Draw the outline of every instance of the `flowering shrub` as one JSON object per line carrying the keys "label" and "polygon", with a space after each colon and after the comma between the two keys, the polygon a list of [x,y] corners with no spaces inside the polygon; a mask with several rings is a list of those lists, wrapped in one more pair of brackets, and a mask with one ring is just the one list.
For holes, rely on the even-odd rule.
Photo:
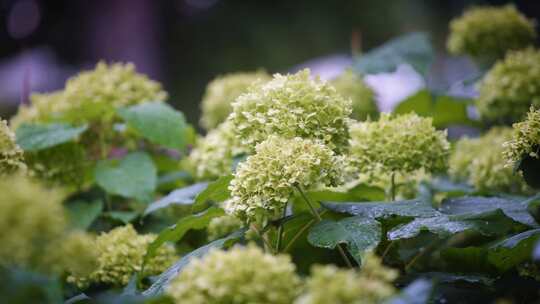
{"label": "flowering shrub", "polygon": [[476,102],[477,107],[481,117],[488,122],[503,123],[511,123],[519,121],[524,118],[528,110],[531,105],[540,106],[540,51],[530,48],[522,50],[511,52],[501,61],[496,63],[479,84],[479,96]]}
{"label": "flowering shrub", "polygon": [[[540,168],[539,53],[533,46],[533,24],[510,6],[495,8],[475,8],[452,22],[448,48],[454,53],[471,55],[483,65],[500,58],[478,82],[478,98],[466,99],[425,88],[399,102],[392,113],[378,113],[375,94],[362,80],[365,75],[392,71],[407,64],[425,77],[434,54],[426,34],[415,33],[396,38],[355,58],[352,68],[327,83],[307,70],[269,77],[265,72],[232,74],[217,78],[209,84],[203,98],[201,124],[208,133],[198,136],[181,113],[165,102],[167,95],[160,84],[135,71],[133,64],[102,63],[69,79],[61,91],[31,95],[31,105],[22,105],[9,124],[0,122],[0,300],[11,303],[208,303],[212,304],[425,303],[491,303],[502,299],[518,303],[539,302],[538,264],[540,213]],[[476,107],[481,119],[468,116],[468,107]],[[430,79],[444,79],[443,75],[428,75]]]}
{"label": "flowering shrub", "polygon": [[466,11],[462,16],[451,21],[450,26],[450,35],[447,42],[447,46],[450,52],[454,54],[466,54],[478,59],[482,58],[491,60],[495,59],[502,58],[508,50],[520,49],[533,44],[536,37],[534,21],[528,19],[523,15],[512,5],[507,5],[502,7],[474,7]]}

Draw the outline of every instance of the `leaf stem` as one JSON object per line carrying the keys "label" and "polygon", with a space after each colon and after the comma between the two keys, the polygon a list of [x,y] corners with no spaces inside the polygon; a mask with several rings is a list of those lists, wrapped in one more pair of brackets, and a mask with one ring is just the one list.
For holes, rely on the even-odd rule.
{"label": "leaf stem", "polygon": [[[284,226],[284,222],[282,221],[279,226],[278,229],[278,234],[275,248],[276,252],[280,252],[282,242]],[[285,218],[287,211],[287,203],[286,203],[283,209],[282,218]]]}
{"label": "leaf stem", "polygon": [[251,224],[251,229],[253,229],[256,233],[262,240],[267,250],[271,251],[272,253],[276,253],[273,247],[267,239],[254,224]]}
{"label": "leaf stem", "polygon": [[391,175],[391,187],[390,191],[391,195],[391,201],[395,201],[396,193],[395,175],[395,174],[394,170]]}
{"label": "leaf stem", "polygon": [[[318,212],[313,206],[313,205],[302,189],[301,186],[297,185],[295,187],[301,195],[304,200],[317,220],[318,222],[322,221],[322,218]],[[348,267],[353,268],[353,264],[352,263],[349,259],[345,251],[342,247],[342,244],[337,244],[336,248],[337,248],[340,254],[347,265]]]}

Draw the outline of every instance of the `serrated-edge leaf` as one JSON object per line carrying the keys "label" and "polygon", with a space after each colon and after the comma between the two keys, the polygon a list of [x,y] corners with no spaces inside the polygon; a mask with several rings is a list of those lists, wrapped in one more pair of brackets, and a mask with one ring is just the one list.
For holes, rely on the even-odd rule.
{"label": "serrated-edge leaf", "polygon": [[16,129],[16,142],[24,151],[33,152],[50,148],[60,144],[68,142],[76,138],[88,129],[88,125],[83,125],[76,127],[74,127],[68,124],[27,124],[25,123]]}
{"label": "serrated-edge leaf", "polygon": [[163,292],[172,279],[176,277],[191,260],[195,258],[200,258],[207,254],[210,250],[223,248],[228,246],[232,243],[242,238],[245,232],[245,229],[241,229],[224,238],[216,240],[191,252],[183,257],[159,276],[155,282],[146,290],[143,293],[144,296],[155,296]]}
{"label": "serrated-edge leaf", "polygon": [[380,223],[372,219],[358,216],[343,219],[339,221],[325,220],[321,221],[311,228],[308,237],[308,242],[314,246],[324,248],[333,249],[339,244],[346,244],[349,252],[354,257],[358,264],[361,264],[361,259],[364,252],[371,250],[377,247],[381,239],[382,232]]}
{"label": "serrated-edge leaf", "polygon": [[203,191],[208,188],[208,183],[204,182],[201,182],[182,188],[174,190],[164,197],[158,200],[148,206],[143,215],[147,215],[160,209],[165,208],[171,205],[189,205],[194,203],[196,196]]}
{"label": "serrated-edge leaf", "polygon": [[149,244],[143,261],[142,270],[147,262],[156,255],[157,249],[167,242],[171,242],[173,243],[178,242],[190,229],[201,229],[206,228],[211,219],[222,215],[225,213],[221,208],[213,207],[201,213],[193,215],[189,215],[177,221],[175,225],[164,229],[153,242]]}

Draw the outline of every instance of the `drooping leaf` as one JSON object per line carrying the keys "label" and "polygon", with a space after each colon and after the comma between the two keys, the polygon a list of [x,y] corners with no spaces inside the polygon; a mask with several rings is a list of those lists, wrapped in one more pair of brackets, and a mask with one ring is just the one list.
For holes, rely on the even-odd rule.
{"label": "drooping leaf", "polygon": [[418,32],[408,34],[392,39],[384,44],[360,56],[355,64],[355,69],[362,74],[372,74],[386,72],[393,72],[399,65],[406,64],[410,64],[419,74],[426,75],[433,60],[433,50],[427,34]]}
{"label": "drooping leaf", "polygon": [[196,196],[208,187],[208,183],[202,182],[186,187],[175,190],[170,193],[164,197],[153,203],[149,205],[145,211],[144,210],[144,215],[148,215],[148,214],[160,209],[176,204],[181,205],[188,205],[194,203]]}
{"label": "drooping leaf", "polygon": [[68,142],[75,139],[88,129],[88,125],[84,125],[76,127],[65,124],[22,124],[16,131],[16,139],[17,143],[24,151],[33,152],[53,147],[60,144]]}
{"label": "drooping leaf", "polygon": [[322,203],[323,207],[335,212],[361,216],[374,219],[383,218],[387,218],[394,215],[405,217],[431,217],[441,215],[438,211],[433,208],[429,202],[422,200],[402,200],[404,201],[388,202],[366,202],[344,203],[338,203],[326,202]]}
{"label": "drooping leaf", "polygon": [[187,124],[183,114],[165,103],[159,102],[149,102],[132,106],[128,108],[123,108],[118,110],[119,116],[123,118],[129,126],[138,132],[145,138],[154,143],[173,149],[182,150],[188,141],[187,134],[188,136]]}
{"label": "drooping leaf", "polygon": [[447,199],[442,202],[440,210],[444,214],[457,216],[460,215],[476,215],[494,211],[499,209],[507,216],[515,221],[531,227],[538,227],[538,225],[529,213],[527,209],[528,205],[527,201],[512,198],[492,197],[472,197],[454,198]]}
{"label": "drooping leaf", "polygon": [[175,278],[193,258],[200,258],[207,254],[211,249],[228,247],[244,236],[245,230],[241,229],[224,238],[216,240],[206,245],[195,250],[184,256],[172,266],[160,275],[157,279],[147,290],[143,292],[143,296],[155,296],[163,292],[165,288],[173,278]]}
{"label": "drooping leaf", "polygon": [[513,221],[509,219],[498,209],[494,211],[467,217],[460,217],[443,215],[427,218],[417,218],[410,222],[394,228],[388,232],[388,240],[395,240],[416,237],[421,231],[426,230],[443,237],[448,237],[460,232],[471,230],[478,232],[484,235],[500,235],[512,229]]}
{"label": "drooping leaf", "polygon": [[69,220],[71,226],[76,229],[85,230],[93,223],[95,219],[99,217],[103,209],[103,202],[100,200],[87,201],[77,200],[66,204],[66,207]]}
{"label": "drooping leaf", "polygon": [[68,299],[63,303],[66,304],[72,304],[82,302],[87,300],[91,300],[90,296],[89,298],[85,293],[81,293],[79,294],[74,296]]}
{"label": "drooping leaf", "polygon": [[494,283],[494,279],[486,276],[481,275],[465,274],[467,275],[461,274],[450,273],[444,272],[429,272],[425,273],[421,273],[419,276],[423,277],[423,278],[435,280],[438,283],[447,283],[464,282],[476,284],[490,285]]}
{"label": "drooping leaf", "polygon": [[375,248],[380,243],[382,231],[379,223],[372,219],[359,216],[344,218],[340,221],[324,220],[312,227],[308,235],[308,242],[314,246],[324,248],[333,249],[339,244],[346,244],[348,250],[358,263],[361,264],[361,258],[364,252]]}
{"label": "drooping leaf", "polygon": [[395,297],[388,301],[388,304],[428,304],[432,293],[433,284],[431,281],[424,279],[417,279],[401,291],[398,296]]}
{"label": "drooping leaf", "polygon": [[140,200],[147,201],[156,188],[157,180],[157,171],[151,158],[148,154],[141,152],[136,152],[126,155],[116,166],[111,160],[100,161],[97,165],[94,172],[96,181],[98,185],[110,194],[119,195],[128,198],[136,198]]}
{"label": "drooping leaf", "polygon": [[173,243],[178,242],[190,229],[202,229],[207,227],[211,219],[222,215],[225,213],[221,208],[213,207],[199,214],[186,216],[182,218],[174,225],[163,230],[152,243],[149,244],[147,250],[143,263],[143,267],[152,258],[156,255],[157,249],[167,242],[171,242]]}
{"label": "drooping leaf", "polygon": [[533,254],[532,252],[532,257],[534,261],[539,261],[540,259],[540,241],[537,241],[534,247]]}
{"label": "drooping leaf", "polygon": [[205,190],[202,191],[196,196],[195,201],[192,207],[192,212],[199,212],[203,210],[208,207],[207,203],[210,201],[215,202],[220,202],[224,201],[230,197],[230,192],[228,188],[230,182],[233,178],[232,174],[231,175],[223,176],[214,182],[210,183]]}

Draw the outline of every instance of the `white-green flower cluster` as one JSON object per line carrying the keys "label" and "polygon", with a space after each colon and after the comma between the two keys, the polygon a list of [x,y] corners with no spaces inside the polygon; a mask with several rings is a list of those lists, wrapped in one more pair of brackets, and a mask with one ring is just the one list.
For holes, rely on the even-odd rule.
{"label": "white-green flower cluster", "polygon": [[255,82],[262,83],[271,79],[270,75],[262,71],[255,72],[237,73],[227,74],[216,78],[207,85],[201,104],[202,113],[200,123],[206,130],[211,130],[226,120],[232,109],[231,104],[235,101],[237,97],[246,92],[249,87]]}
{"label": "white-green flower cluster", "polygon": [[7,121],[0,119],[0,177],[20,170],[24,170],[26,167],[24,163],[24,155],[22,149],[16,144],[15,139],[15,135],[10,129],[7,124]]}
{"label": "white-green flower cluster", "polygon": [[167,289],[167,293],[174,299],[175,303],[206,304],[226,303],[231,304],[279,304],[292,303],[299,292],[301,282],[295,271],[295,266],[291,261],[289,256],[283,255],[275,256],[263,253],[258,247],[252,245],[245,247],[235,247],[228,251],[213,250],[201,259],[193,259],[171,283]]}
{"label": "white-green flower cluster", "polygon": [[54,273],[67,273],[67,274],[80,277],[89,275],[98,266],[97,262],[98,254],[95,244],[95,236],[86,232],[78,231],[72,231],[49,245],[50,254],[48,254],[47,262],[55,268]]}
{"label": "white-green flower cluster", "polygon": [[351,138],[350,143],[350,153],[351,163],[362,173],[374,173],[385,172],[389,175],[393,172],[400,173],[410,173],[422,169],[427,173],[445,170],[449,153],[449,143],[446,137],[446,131],[438,131],[433,127],[431,118],[425,118],[414,114],[410,114],[394,116],[382,113],[378,121],[358,122],[351,124],[350,131]]}
{"label": "white-green flower cluster", "polygon": [[133,64],[125,64],[117,63],[109,65],[103,62],[99,62],[94,70],[82,72],[68,80],[63,90],[47,94],[35,94],[31,96],[31,106],[22,106],[14,120],[18,124],[24,122],[51,122],[84,123],[109,122],[115,118],[117,108],[150,101],[162,101],[166,99],[167,95],[162,89],[160,84],[149,79],[144,75],[137,73]]}
{"label": "white-green flower cluster", "polygon": [[246,146],[252,146],[263,141],[270,135],[277,135],[287,138],[299,137],[308,139],[321,140],[331,149],[339,153],[346,150],[349,138],[347,124],[348,118],[352,111],[350,100],[344,98],[330,85],[317,78],[311,80],[309,70],[304,70],[292,75],[284,75],[276,74],[270,82],[250,87],[247,92],[239,96],[233,104],[233,111],[229,117],[233,123],[239,137]]}
{"label": "white-green flower cluster", "polygon": [[[125,286],[136,272],[141,271],[141,267],[147,247],[157,236],[152,234],[139,235],[131,225],[119,227],[98,236],[95,240],[94,245],[97,252],[97,267],[88,276],[78,276],[75,273],[68,277],[68,282],[73,283],[81,288],[85,288],[92,284],[104,284],[116,286]],[[145,267],[143,277],[160,274],[176,261],[177,258],[174,247],[167,245],[159,248],[156,256],[149,261]]]}
{"label": "white-green flower cluster", "polygon": [[512,137],[508,142],[504,144],[505,148],[504,154],[509,166],[513,166],[513,164],[523,159],[523,157],[528,156],[539,159],[540,155],[540,110],[536,110],[532,107],[527,115],[527,117],[524,121],[513,124],[513,133]]}
{"label": "white-green flower cluster", "polygon": [[498,127],[492,129],[482,136],[478,138],[463,138],[456,143],[455,148],[449,160],[449,175],[455,180],[469,183],[474,186],[477,190],[484,191],[496,191],[516,193],[525,193],[529,190],[521,177],[513,172],[511,167],[506,166],[504,155],[504,143],[512,138],[512,128]]}
{"label": "white-green flower cluster", "polygon": [[306,189],[319,186],[336,186],[342,182],[341,165],[341,157],[335,155],[333,151],[320,142],[308,139],[296,138],[288,139],[272,135],[266,140],[256,146],[256,153],[250,156],[243,162],[239,164],[229,187],[231,191],[231,198],[225,205],[225,211],[236,216],[244,221],[262,223],[280,216],[285,205],[292,194],[296,185]]}
{"label": "white-green flower cluster", "polygon": [[482,119],[489,122],[508,124],[522,120],[525,116],[531,106],[540,107],[540,51],[530,48],[519,51],[509,52],[503,60],[496,63],[479,84],[479,96],[476,101],[476,105],[479,113]]}
{"label": "white-green flower cluster", "polygon": [[8,177],[0,178],[0,232],[0,265],[5,266],[12,265],[34,269],[49,269],[48,265],[43,265],[47,257],[47,251],[43,249],[62,237],[67,224],[62,204],[63,194],[55,190],[49,189],[21,175],[16,174]]}
{"label": "white-green flower cluster", "polygon": [[350,70],[348,70],[339,76],[331,81],[331,83],[337,91],[340,94],[344,97],[350,99],[352,103],[352,111],[351,118],[362,121],[369,117],[373,118],[378,116],[379,113],[373,90],[368,85],[364,83],[363,79]]}
{"label": "white-green flower cluster", "polygon": [[224,237],[237,230],[243,227],[243,222],[235,216],[227,215],[214,218],[209,222],[207,229],[208,237],[209,241],[211,241]]}
{"label": "white-green flower cluster", "polygon": [[521,49],[533,44],[536,37],[535,28],[535,22],[528,19],[523,15],[512,5],[508,5],[500,7],[474,7],[466,11],[462,16],[451,21],[450,26],[450,35],[447,42],[447,47],[451,53],[459,55],[466,54],[478,59],[489,60],[494,60],[503,57],[508,50],[514,50]]}
{"label": "white-green flower cluster", "polygon": [[295,301],[295,304],[325,304],[329,303],[336,304],[375,304],[382,303],[390,298],[396,293],[396,288],[391,284],[398,276],[398,272],[382,265],[379,258],[373,255],[367,255],[362,268],[360,271],[340,269],[332,265],[321,266],[316,264],[312,269],[311,275],[307,280],[305,293]]}
{"label": "white-green flower cluster", "polygon": [[186,166],[198,180],[211,180],[230,173],[233,162],[235,157],[247,152],[248,149],[242,146],[239,139],[236,136],[231,122],[226,121],[208,133],[204,138],[200,138],[196,143],[194,148],[186,161]]}

